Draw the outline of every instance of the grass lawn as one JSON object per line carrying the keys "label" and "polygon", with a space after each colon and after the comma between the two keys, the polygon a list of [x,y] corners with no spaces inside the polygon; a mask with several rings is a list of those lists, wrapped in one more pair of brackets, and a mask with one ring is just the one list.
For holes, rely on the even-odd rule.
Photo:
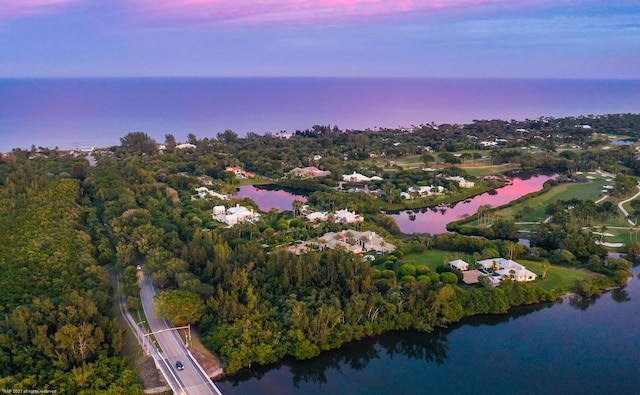
{"label": "grass lawn", "polygon": [[398,262],[401,263],[413,262],[417,266],[427,266],[433,271],[435,271],[437,267],[443,264],[445,255],[449,255],[450,259],[448,260],[461,259],[468,262],[473,260],[472,255],[460,253],[431,249],[423,253],[417,253],[409,254],[401,258]]}
{"label": "grass lawn", "polygon": [[571,183],[561,184],[552,188],[547,192],[535,197],[500,211],[501,217],[507,219],[513,219],[516,212],[521,211],[524,207],[528,207],[532,209],[531,213],[517,221],[524,222],[535,222],[542,221],[546,218],[545,209],[548,204],[561,200],[568,200],[577,197],[584,200],[598,200],[601,195],[602,186],[610,184],[599,176],[598,179],[589,181],[584,183]]}
{"label": "grass lawn", "polygon": [[567,290],[573,290],[576,280],[581,279],[590,279],[602,276],[601,275],[582,268],[574,268],[562,266],[550,265],[548,269],[546,279],[542,280],[540,276],[543,270],[542,269],[543,262],[530,261],[522,259],[517,259],[516,261],[538,275],[538,280],[532,283],[533,287],[544,289],[549,291],[560,288]]}
{"label": "grass lawn", "polygon": [[509,170],[511,170],[521,167],[516,164],[509,164],[490,166],[481,166],[476,167],[472,165],[468,166],[468,163],[458,166],[465,170],[470,176],[483,176],[503,173]]}
{"label": "grass lawn", "polygon": [[393,165],[397,165],[405,168],[415,168],[420,167],[420,168],[425,166],[423,161],[420,155],[408,155],[403,157],[396,160],[392,160],[388,161]]}

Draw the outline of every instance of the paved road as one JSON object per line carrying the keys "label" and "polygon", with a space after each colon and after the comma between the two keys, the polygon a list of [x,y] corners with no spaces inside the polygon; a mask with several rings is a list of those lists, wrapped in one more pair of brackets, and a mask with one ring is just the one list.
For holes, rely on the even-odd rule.
{"label": "paved road", "polygon": [[[218,389],[189,354],[185,346],[183,339],[172,324],[165,319],[157,318],[153,312],[155,305],[154,298],[156,292],[148,276],[139,270],[140,297],[147,321],[152,331],[156,332],[155,337],[162,350],[158,354],[163,362],[161,366],[174,392],[187,395],[196,394],[220,394]],[[177,361],[181,361],[184,366],[184,370],[178,371],[175,366]]]}
{"label": "paved road", "polygon": [[639,192],[637,193],[631,197],[618,203],[619,210],[621,211],[627,220],[629,224],[633,225],[633,226],[637,225],[628,217],[628,213],[625,208],[624,210],[623,204],[635,199],[640,196],[640,185],[638,186]]}

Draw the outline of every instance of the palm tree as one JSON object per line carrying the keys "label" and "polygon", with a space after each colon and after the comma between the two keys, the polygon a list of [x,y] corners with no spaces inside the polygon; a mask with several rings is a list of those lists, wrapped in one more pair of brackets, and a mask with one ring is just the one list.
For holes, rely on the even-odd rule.
{"label": "palm tree", "polygon": [[549,263],[545,261],[542,266],[542,274],[541,276],[543,280],[546,279],[547,272],[550,265]]}
{"label": "palm tree", "polygon": [[292,203],[292,208],[294,216],[295,217],[300,214],[300,210],[304,204],[305,203],[300,200],[295,199]]}

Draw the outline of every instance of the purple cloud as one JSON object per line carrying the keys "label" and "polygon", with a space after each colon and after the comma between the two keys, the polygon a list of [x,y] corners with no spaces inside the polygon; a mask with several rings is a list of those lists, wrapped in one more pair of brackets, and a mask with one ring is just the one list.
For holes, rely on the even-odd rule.
{"label": "purple cloud", "polygon": [[86,0],[0,0],[0,19],[16,19],[55,12],[59,10],[67,7],[73,4],[84,2]]}
{"label": "purple cloud", "polygon": [[533,1],[529,0],[333,0],[167,0],[163,1],[153,0],[132,0],[137,14],[153,20],[221,22],[246,25],[254,24],[258,25],[285,22],[301,25],[333,23],[357,18],[368,19],[376,19],[402,15],[428,15],[454,9],[473,9],[490,6],[502,5],[506,6],[554,3],[550,0]]}

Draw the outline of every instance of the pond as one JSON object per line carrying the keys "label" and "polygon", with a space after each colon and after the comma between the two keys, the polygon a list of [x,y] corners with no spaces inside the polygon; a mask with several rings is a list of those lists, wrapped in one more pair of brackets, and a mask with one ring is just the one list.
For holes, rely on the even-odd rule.
{"label": "pond", "polygon": [[556,177],[556,175],[544,175],[540,174],[532,175],[524,174],[515,175],[510,184],[498,189],[474,197],[450,206],[443,206],[423,209],[417,212],[409,210],[395,214],[390,214],[395,220],[402,232],[407,234],[420,233],[438,234],[447,232],[446,225],[450,222],[462,219],[466,215],[475,214],[480,206],[488,204],[495,207],[508,203],[527,194],[541,190],[545,181]]}
{"label": "pond", "polygon": [[243,198],[247,197],[252,199],[257,203],[260,210],[266,212],[275,207],[280,212],[288,210],[292,210],[292,204],[294,200],[307,201],[306,196],[281,189],[277,187],[267,186],[259,186],[247,185],[239,188],[239,192],[234,197]]}
{"label": "pond", "polygon": [[633,140],[611,140],[609,144],[621,146],[631,145],[635,143],[635,141]]}
{"label": "pond", "polygon": [[410,331],[394,332],[352,343],[308,361],[287,360],[280,364],[255,368],[217,383],[223,394],[281,394],[351,394],[463,394],[480,393],[503,394],[571,394],[636,393],[640,384],[637,368],[640,350],[640,282],[635,276],[626,288],[606,293],[597,298],[566,297],[558,302],[513,308],[508,314],[471,317],[449,328],[427,333]]}

